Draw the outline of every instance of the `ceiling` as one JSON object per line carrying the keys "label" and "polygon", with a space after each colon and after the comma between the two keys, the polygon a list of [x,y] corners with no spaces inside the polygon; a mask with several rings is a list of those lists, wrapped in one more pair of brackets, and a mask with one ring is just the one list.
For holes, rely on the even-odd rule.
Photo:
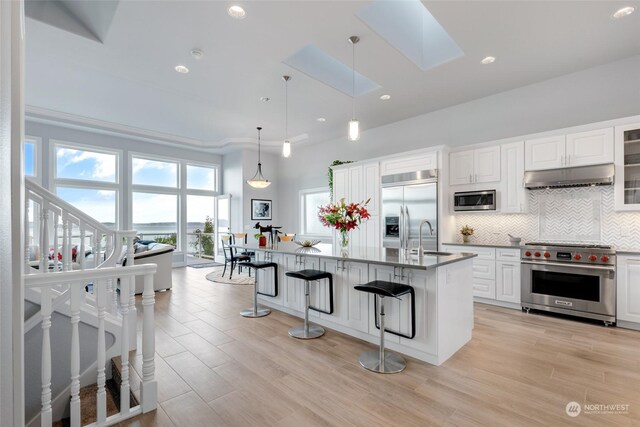
{"label": "ceiling", "polygon": [[[293,76],[289,84],[289,135],[295,143],[316,143],[346,134],[351,112],[351,97],[288,66],[283,61],[310,43],[350,67],[352,51],[347,37],[358,34],[361,41],[356,46],[356,71],[380,85],[379,89],[357,97],[356,114],[364,130],[597,65],[640,54],[640,1],[511,1],[428,1],[422,2],[463,51],[464,56],[427,71],[422,70],[363,23],[356,14],[371,1],[241,1],[248,15],[242,20],[231,19],[226,10],[231,3],[223,1],[120,1],[109,21],[93,18],[86,8],[73,15],[100,29],[99,37],[90,38],[32,18],[27,19],[26,68],[26,97],[28,110],[43,116],[82,117],[97,123],[106,122],[196,147],[227,148],[255,141],[255,127],[261,124],[263,140],[275,147],[284,135],[284,73]],[[637,12],[617,21],[610,17],[620,6],[635,5]],[[194,47],[203,50],[204,56],[198,61],[189,54]],[[191,69],[188,74],[178,74],[173,68],[180,63]],[[491,65],[481,65],[480,60],[490,54],[498,59]],[[383,93],[392,95],[388,102],[378,99]],[[269,96],[269,103],[259,100]]]}

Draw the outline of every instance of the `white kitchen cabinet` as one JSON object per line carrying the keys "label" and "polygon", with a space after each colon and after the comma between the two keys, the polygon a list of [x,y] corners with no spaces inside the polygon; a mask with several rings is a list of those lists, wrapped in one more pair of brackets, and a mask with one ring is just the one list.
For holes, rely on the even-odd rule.
{"label": "white kitchen cabinet", "polygon": [[524,141],[514,142],[515,143],[506,144],[501,147],[501,170],[502,168],[501,197],[499,203],[499,208],[502,213],[521,213],[527,211],[527,195],[526,190],[523,185],[524,169]]}
{"label": "white kitchen cabinet", "polygon": [[[302,280],[289,277],[284,274],[288,271],[296,271],[306,269],[318,269],[318,259],[306,256],[283,255],[283,263],[285,267],[280,277],[282,286],[283,296],[283,303],[285,307],[301,312],[304,312],[305,302],[304,283]],[[315,292],[315,290],[311,290],[310,294]]]}
{"label": "white kitchen cabinet", "polygon": [[392,175],[401,173],[438,169],[438,151],[433,151],[429,152],[425,152],[415,153],[411,155],[394,157],[383,160],[380,164],[380,175]]}
{"label": "white kitchen cabinet", "polygon": [[[349,203],[359,203],[370,199],[367,208],[371,216],[370,220],[361,224],[358,230],[350,231],[350,246],[369,247],[379,247],[381,235],[379,216],[380,192],[379,162],[369,162],[364,164],[346,165],[334,168],[333,175],[334,201],[339,201],[342,197]],[[337,245],[337,236],[334,241]]]}
{"label": "white kitchen cabinet", "polygon": [[640,323],[640,255],[632,256],[617,255],[617,320]]}
{"label": "white kitchen cabinet", "polygon": [[520,261],[512,262],[496,261],[496,294],[495,298],[500,301],[510,302],[518,304],[521,302],[520,293]]}
{"label": "white kitchen cabinet", "polygon": [[[630,125],[615,127],[615,186],[614,190],[615,196],[615,209],[618,211],[640,211],[640,123]],[[628,230],[621,230],[621,235],[626,235],[631,232]]]}
{"label": "white kitchen cabinet", "polygon": [[[368,264],[338,260],[321,259],[320,269],[333,274],[334,298],[334,314],[319,313],[321,318],[367,333],[369,332],[369,294],[354,289],[355,286],[368,282]],[[313,304],[328,311],[329,306],[328,295],[328,280],[321,280],[322,288],[319,293],[319,297]]]}
{"label": "white kitchen cabinet", "polygon": [[[248,269],[254,271],[258,278],[258,292],[273,295],[276,289],[275,284],[276,275],[273,268],[268,268],[258,270]],[[284,273],[283,271],[277,271],[278,283],[278,295],[275,297],[264,296],[268,301],[272,301],[277,304],[282,305],[284,298],[284,289],[283,285]],[[271,261],[280,264],[283,262],[284,254],[271,253],[265,258],[266,252],[257,252],[256,255],[258,261]]]}
{"label": "white kitchen cabinet", "polygon": [[473,296],[482,299],[482,303],[491,300],[514,304],[520,304],[521,300],[520,293],[520,248],[498,248],[483,246],[449,245],[443,245],[443,250],[450,252],[469,252],[477,255],[473,260]]}
{"label": "white kitchen cabinet", "polygon": [[[422,351],[435,354],[437,351],[437,341],[435,338],[437,334],[438,314],[435,302],[435,297],[437,293],[438,279],[438,270],[411,270],[411,272],[408,284],[414,288],[415,308],[415,337],[412,339],[400,337],[400,343],[409,347]],[[408,303],[402,308],[400,314],[401,320],[401,329],[410,330],[411,318],[410,307]],[[459,283],[452,280],[447,282],[447,286],[459,286]],[[446,276],[448,269],[445,267],[441,273]],[[408,296],[404,296],[404,297],[408,302]]]}
{"label": "white kitchen cabinet", "polygon": [[614,132],[613,128],[607,128],[590,131],[568,134],[566,136],[566,156],[565,165],[570,167],[612,163],[614,160]]}
{"label": "white kitchen cabinet", "polygon": [[472,149],[467,151],[463,151],[450,153],[449,172],[450,172],[449,181],[450,185],[461,185],[473,183],[474,165],[474,154]]}
{"label": "white kitchen cabinet", "polygon": [[525,170],[529,171],[562,168],[564,165],[566,141],[564,134],[556,136],[527,140],[525,142]]}
{"label": "white kitchen cabinet", "polygon": [[454,152],[450,153],[449,162],[449,177],[450,185],[461,185],[494,182],[500,181],[501,172],[500,163],[500,146],[493,146],[470,150]]}
{"label": "white kitchen cabinet", "polygon": [[525,141],[525,170],[529,171],[551,169],[612,163],[614,159],[614,138],[613,127],[595,130],[535,139]]}

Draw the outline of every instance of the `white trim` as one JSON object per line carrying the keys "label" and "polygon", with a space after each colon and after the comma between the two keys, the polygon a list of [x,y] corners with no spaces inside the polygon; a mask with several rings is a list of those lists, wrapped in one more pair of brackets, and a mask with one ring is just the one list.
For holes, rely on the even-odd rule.
{"label": "white trim", "polygon": [[24,139],[24,144],[30,143],[34,145],[34,175],[30,177],[40,184],[42,184],[43,171],[42,168],[43,153],[42,146],[42,138],[35,136],[30,136],[26,135]]}
{"label": "white trim", "polygon": [[332,232],[328,228],[326,234],[314,234],[306,233],[306,206],[304,200],[306,195],[313,194],[325,193],[329,194],[329,189],[325,187],[317,187],[319,188],[305,189],[299,191],[298,205],[299,219],[299,235],[313,238],[324,239],[332,239]]}

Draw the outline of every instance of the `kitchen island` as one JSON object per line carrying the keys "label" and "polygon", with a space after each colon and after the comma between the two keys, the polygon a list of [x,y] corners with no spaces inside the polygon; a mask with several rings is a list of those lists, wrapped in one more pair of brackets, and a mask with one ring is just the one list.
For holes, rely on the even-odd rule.
{"label": "kitchen island", "polygon": [[[277,262],[279,290],[276,297],[258,296],[260,304],[300,317],[304,316],[304,288],[303,281],[286,276],[285,272],[306,269],[317,269],[333,274],[334,311],[331,315],[310,310],[310,320],[325,327],[374,343],[378,343],[380,333],[376,326],[373,295],[355,290],[354,286],[376,280],[383,280],[411,285],[415,291],[415,335],[412,339],[388,333],[385,339],[388,348],[435,365],[443,363],[471,339],[473,326],[472,259],[475,255],[464,253],[418,256],[414,254],[404,254],[398,250],[381,248],[351,248],[348,253],[341,253],[340,248],[329,244],[319,244],[307,249],[291,242],[281,242],[271,246],[258,246],[254,244],[236,244],[231,246],[255,252],[257,260]],[[385,303],[386,317],[386,329],[405,335],[411,335],[411,312],[410,297],[406,295],[398,299],[391,298]],[[329,285],[325,279],[310,286],[311,305],[329,312]],[[262,293],[271,294],[275,293],[273,269],[258,270],[258,290]]]}

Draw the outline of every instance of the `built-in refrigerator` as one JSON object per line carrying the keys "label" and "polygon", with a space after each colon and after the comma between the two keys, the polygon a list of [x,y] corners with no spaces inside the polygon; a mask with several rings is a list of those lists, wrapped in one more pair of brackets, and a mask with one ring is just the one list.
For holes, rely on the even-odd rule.
{"label": "built-in refrigerator", "polygon": [[423,249],[429,251],[438,251],[437,170],[424,170],[415,172],[382,176],[382,240],[384,248],[417,252],[419,245],[419,230],[425,219],[430,224],[423,224],[422,241]]}

